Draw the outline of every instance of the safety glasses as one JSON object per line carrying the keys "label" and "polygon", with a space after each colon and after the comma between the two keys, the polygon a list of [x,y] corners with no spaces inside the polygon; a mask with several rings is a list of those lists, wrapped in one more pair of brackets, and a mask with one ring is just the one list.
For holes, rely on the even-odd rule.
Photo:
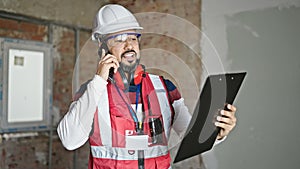
{"label": "safety glasses", "polygon": [[123,34],[111,35],[113,36],[108,36],[105,40],[106,43],[112,46],[118,46],[124,44],[126,42],[131,42],[133,44],[138,44],[140,40],[141,34],[139,33],[121,33]]}

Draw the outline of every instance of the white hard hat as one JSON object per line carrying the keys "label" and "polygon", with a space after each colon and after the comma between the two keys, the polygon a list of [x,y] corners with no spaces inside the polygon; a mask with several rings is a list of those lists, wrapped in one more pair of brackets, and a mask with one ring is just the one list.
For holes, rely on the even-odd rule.
{"label": "white hard hat", "polygon": [[122,6],[120,5],[114,4],[110,4],[104,6],[100,9],[95,17],[94,22],[92,36],[92,40],[96,40],[95,35],[99,34],[101,35],[105,35],[111,33],[113,33],[125,30],[134,29],[140,30],[143,29],[139,24],[133,14],[128,10]]}

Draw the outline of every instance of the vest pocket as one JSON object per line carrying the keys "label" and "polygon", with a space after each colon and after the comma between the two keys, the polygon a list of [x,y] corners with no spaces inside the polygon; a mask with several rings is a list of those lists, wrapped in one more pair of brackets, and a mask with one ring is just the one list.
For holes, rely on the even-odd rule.
{"label": "vest pocket", "polygon": [[145,122],[145,128],[148,132],[149,138],[149,142],[151,146],[158,145],[166,145],[167,141],[166,140],[165,133],[165,129],[164,129],[162,116],[149,116]]}
{"label": "vest pocket", "polygon": [[134,124],[134,122],[130,119],[126,119],[125,117],[115,116],[112,115],[111,117],[112,133],[113,146],[116,147],[125,147],[126,144],[125,139],[126,134],[125,132],[129,130],[135,131]]}

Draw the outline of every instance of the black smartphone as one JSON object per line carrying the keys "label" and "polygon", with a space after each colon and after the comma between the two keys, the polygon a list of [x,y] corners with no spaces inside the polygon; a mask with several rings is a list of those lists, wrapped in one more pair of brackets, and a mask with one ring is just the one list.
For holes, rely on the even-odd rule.
{"label": "black smartphone", "polygon": [[98,53],[100,60],[102,56],[102,49],[104,49],[105,53],[105,55],[110,54],[108,47],[106,43],[102,43],[98,50]]}
{"label": "black smartphone", "polygon": [[[102,43],[98,50],[98,53],[100,60],[102,56],[102,52],[103,50],[101,49],[104,49],[105,53],[105,55],[110,54],[111,54],[109,51],[108,47],[106,43]],[[109,71],[109,78],[107,78],[111,81],[112,81],[114,73],[114,69],[112,66]]]}

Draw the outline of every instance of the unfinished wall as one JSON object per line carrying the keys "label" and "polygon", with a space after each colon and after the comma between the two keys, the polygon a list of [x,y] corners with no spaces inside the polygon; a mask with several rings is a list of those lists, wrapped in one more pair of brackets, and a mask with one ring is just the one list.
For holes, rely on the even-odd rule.
{"label": "unfinished wall", "polygon": [[90,0],[86,1],[74,0],[54,0],[50,1],[42,0],[43,1],[37,0],[31,0],[30,2],[26,0],[2,0],[0,3],[0,9],[13,13],[23,14],[25,15],[43,19],[57,21],[57,22],[72,25],[76,25],[89,28],[92,24],[91,20],[94,16],[98,8],[105,3],[109,2],[109,0],[100,1],[98,0]]}
{"label": "unfinished wall", "polygon": [[[53,91],[53,106],[60,111],[58,111],[57,117],[61,117],[67,110],[72,96],[72,76],[75,59],[75,50],[74,30],[63,26],[55,25],[57,26],[53,26],[53,32],[52,36],[53,40],[54,54]],[[5,135],[1,136],[1,144],[0,148],[1,152],[0,165],[0,169],[8,169],[13,168],[18,169],[25,168],[23,169],[38,168],[42,169],[44,168],[48,168],[49,162],[49,132],[39,132],[38,134],[34,133],[28,137],[18,137],[18,135]],[[0,36],[4,37],[45,42],[49,42],[49,29],[48,25],[23,21],[5,18],[0,18]],[[56,135],[54,135],[53,144],[52,163],[51,161],[52,168],[73,168],[73,152],[66,151],[62,146]],[[85,163],[80,163],[79,167],[85,167],[87,162]],[[88,32],[82,32],[83,36],[90,33]],[[86,41],[82,37],[82,41]]]}
{"label": "unfinished wall", "polygon": [[[298,129],[299,125],[298,119],[300,118],[299,109],[300,80],[299,76],[300,72],[299,42],[300,36],[300,0],[254,0],[250,1],[246,0],[230,0],[226,1],[208,0],[203,0],[203,30],[209,37],[218,51],[225,66],[227,71],[247,71],[248,73],[246,80],[236,100],[236,106],[239,108],[236,114],[238,119],[236,128],[221,146],[215,148],[215,156],[217,160],[213,161],[214,169],[245,169],[262,168],[266,169],[299,168],[300,136]],[[203,41],[202,44],[205,52],[209,42]],[[206,53],[210,56],[213,53]]]}
{"label": "unfinished wall", "polygon": [[[130,1],[99,1],[95,0],[83,2],[79,0],[49,1],[42,1],[34,0],[30,2],[13,0],[9,1],[4,0],[0,2],[0,10],[10,13],[24,15],[36,18],[47,23],[54,23],[51,29],[52,33],[52,37],[51,42],[54,48],[53,96],[54,116],[55,114],[54,128],[59,119],[65,114],[71,101],[72,97],[73,74],[75,63],[75,37],[76,31],[72,28],[85,28],[80,30],[79,36],[80,42],[80,49],[86,46],[90,36],[90,31],[85,30],[91,28],[93,17],[100,6],[106,3],[119,3],[130,9],[133,13],[152,12],[162,12],[176,15],[198,28],[200,27],[200,0],[186,1],[177,0],[157,1],[152,0]],[[179,86],[189,106],[192,110],[194,102],[193,98],[197,95],[200,79],[201,60],[199,56],[200,50],[200,34],[185,34],[186,39],[193,39],[193,49],[174,37],[170,36],[171,31],[176,31],[185,32],[185,30],[178,29],[170,24],[170,28],[164,28],[165,32],[160,35],[153,33],[148,33],[144,36],[141,44],[146,53],[153,49],[164,52],[158,54],[162,54],[167,58],[172,55],[175,55],[179,61],[176,66],[176,72],[169,77],[178,82],[175,76],[187,71],[180,68],[189,68],[196,80],[193,83]],[[34,168],[45,169],[49,167],[49,132],[41,132],[30,137],[11,138],[3,139],[0,146],[0,169],[29,169]],[[5,37],[39,41],[46,42],[50,42],[48,25],[0,17],[0,36]],[[52,160],[51,165],[53,169],[62,169],[73,168],[82,169],[87,168],[89,149],[88,144],[75,151],[68,151],[63,148],[55,132],[54,132],[52,152],[51,156]],[[80,61],[80,75],[90,79],[95,71],[95,55],[90,55]],[[200,168],[200,158],[197,156],[193,158],[173,167],[175,168]],[[170,59],[162,59],[159,63],[162,65],[169,65]],[[145,59],[144,64],[152,66],[152,60]],[[147,20],[140,19],[141,24],[147,24]],[[197,92],[193,92],[189,86],[194,86]],[[96,50],[93,45],[86,49]],[[171,74],[167,72],[159,72],[167,75]]]}

